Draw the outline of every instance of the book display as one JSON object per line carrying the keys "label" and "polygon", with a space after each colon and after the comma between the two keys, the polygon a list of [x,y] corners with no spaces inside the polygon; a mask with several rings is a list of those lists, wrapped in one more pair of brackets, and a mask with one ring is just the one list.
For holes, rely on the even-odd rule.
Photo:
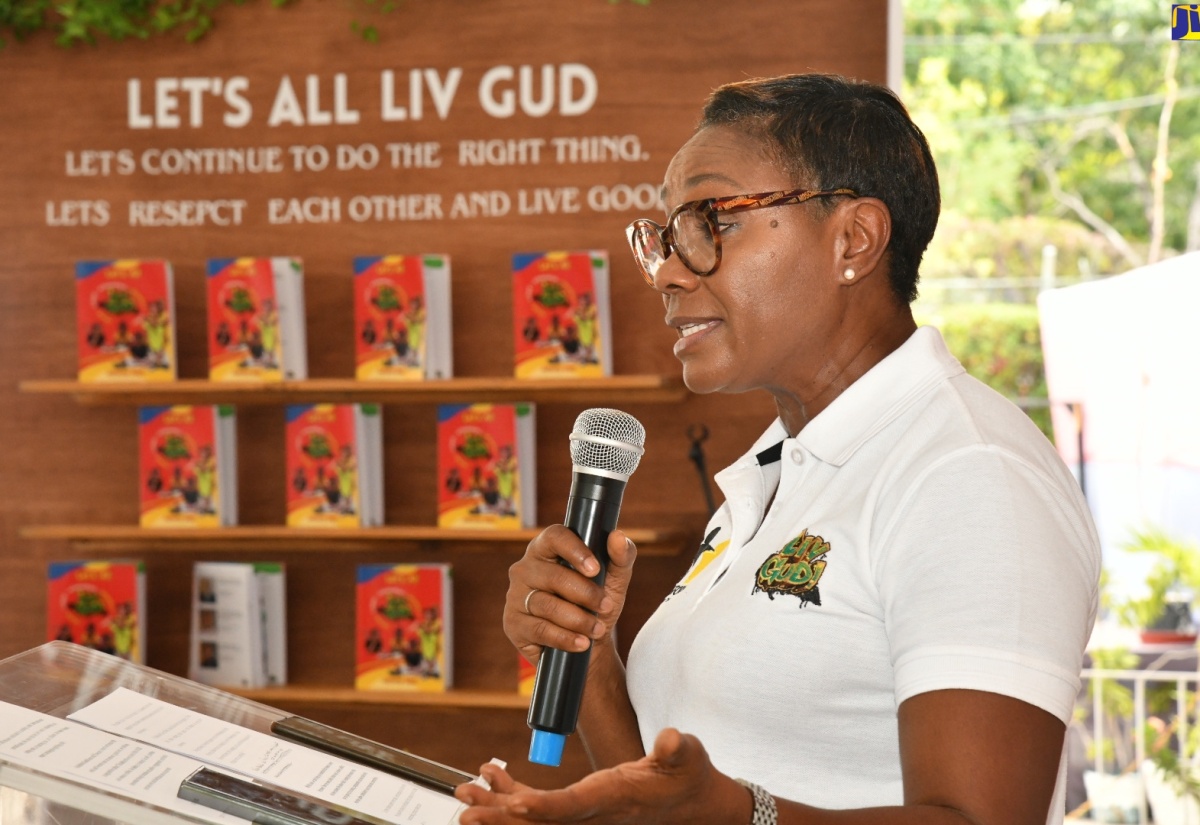
{"label": "book display", "polygon": [[443,405],[438,408],[437,443],[438,475],[438,526],[451,528],[517,529],[534,525],[536,502],[535,407],[531,404],[471,404],[467,405]]}
{"label": "book display", "polygon": [[76,318],[79,359],[78,377],[81,382],[126,381],[162,382],[176,379],[175,316],[172,264],[162,260],[123,260],[81,261],[76,264]]}
{"label": "book display", "polygon": [[[570,405],[607,402],[613,393],[656,403],[680,398],[682,388],[659,376],[620,377],[610,386],[560,376],[549,383],[501,378],[210,381],[211,386],[188,386],[187,380],[153,394],[125,384],[100,399],[103,404],[135,405],[140,397],[179,397],[204,403],[139,407],[141,526],[102,525],[71,527],[51,525],[23,528],[27,536],[64,540],[86,553],[97,547],[128,546],[159,552],[178,548],[244,553],[249,545],[270,547],[287,559],[288,572],[298,570],[311,595],[314,578],[342,552],[386,545],[408,554],[433,544],[456,559],[517,552],[536,530],[535,398]],[[450,707],[481,707],[504,712],[525,707],[521,671],[516,680],[480,682],[477,661],[468,668],[469,684],[461,687],[456,679],[450,563],[419,558],[382,565],[360,564],[353,556],[344,557],[346,567],[361,576],[354,597],[330,615],[322,603],[321,627],[336,626],[349,614],[353,626],[335,638],[322,629],[322,647],[353,645],[352,668],[328,668],[314,681],[312,655],[301,646],[302,681],[289,677],[283,565],[276,565],[277,576],[250,562],[189,561],[185,638],[178,643],[185,660],[181,668],[197,682],[271,697],[312,697],[335,706],[364,707],[351,693],[372,697],[365,701]],[[437,472],[437,503],[426,521],[384,526],[382,405],[365,401],[377,394],[404,406],[403,416],[429,415],[437,437],[427,447],[431,470]],[[237,457],[234,407],[210,402],[241,398],[243,387],[276,387],[256,392],[249,404],[279,405],[284,444],[282,478],[276,483],[287,508],[282,524],[258,518],[237,526]],[[676,554],[667,533],[630,530],[648,555]],[[488,622],[496,613],[476,592],[469,608],[470,622]],[[409,578],[406,597],[394,592],[381,603],[367,592]],[[248,466],[260,466],[265,452],[256,434],[249,439]],[[290,397],[360,399],[359,403],[285,403]],[[441,398],[464,399],[474,395],[518,400],[440,404]],[[417,260],[425,270],[441,256],[421,256]],[[293,618],[305,627],[306,640],[314,623],[303,617]],[[321,553],[320,566],[309,563],[308,551]],[[427,319],[423,339],[429,344],[433,324]]]}
{"label": "book display", "polygon": [[254,688],[283,685],[287,683],[286,577],[284,565],[277,563],[195,562],[193,570],[193,588],[188,677],[205,684],[231,687]]}
{"label": "book display", "polygon": [[519,378],[599,377],[611,375],[612,367],[608,253],[602,249],[585,251],[525,253],[513,255],[512,267],[513,328],[515,360],[514,375]]}
{"label": "book display", "polygon": [[226,405],[178,405],[167,407],[143,407],[138,414],[140,524],[144,527],[204,527],[227,526],[237,523],[236,418],[234,408]]}
{"label": "book display", "polygon": [[215,381],[255,380],[268,382],[307,378],[307,339],[302,261],[292,257],[210,259],[207,266],[209,377]]}
{"label": "book display", "polygon": [[377,404],[314,404],[288,406],[286,413],[287,525],[298,527],[335,527],[349,528],[375,526],[383,523],[383,481],[381,411]]}
{"label": "book display", "polygon": [[399,690],[441,692],[453,686],[453,605],[452,572],[449,564],[365,564],[358,566],[356,584],[356,664],[355,687],[361,690]]}
{"label": "book display", "polygon": [[404,381],[449,378],[453,375],[450,260],[448,256],[427,254],[360,257],[354,258],[354,319],[356,362],[356,378],[366,380],[395,380]]}
{"label": "book display", "polygon": [[70,642],[138,663],[145,662],[145,620],[146,588],[144,566],[140,561],[72,561],[51,563],[48,568],[47,583],[47,640]]}

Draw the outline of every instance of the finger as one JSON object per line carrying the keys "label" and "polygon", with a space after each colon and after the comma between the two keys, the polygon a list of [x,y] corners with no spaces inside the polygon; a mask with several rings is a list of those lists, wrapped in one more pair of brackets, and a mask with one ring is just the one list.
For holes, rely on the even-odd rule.
{"label": "finger", "polygon": [[527,555],[533,555],[544,560],[557,561],[560,557],[572,567],[589,577],[597,575],[600,570],[599,561],[583,541],[572,531],[562,524],[547,526],[527,547]]}
{"label": "finger", "polygon": [[456,821],[461,825],[510,825],[521,821],[514,818],[499,807],[483,807],[478,806],[465,809]]}
{"label": "finger", "polygon": [[587,793],[581,793],[578,785],[573,785],[563,789],[549,791],[517,794],[506,799],[505,810],[523,820],[534,822],[544,822],[565,823],[586,821],[597,814],[601,809],[598,804],[599,799],[591,799]]}
{"label": "finger", "polygon": [[[553,575],[535,579],[532,585],[528,576],[522,581],[514,570],[506,599],[502,625],[506,634],[528,659],[535,662],[540,653],[536,648],[546,646],[571,651],[587,650],[592,638],[599,638],[606,628],[596,617],[590,605],[581,605],[572,599],[578,591],[569,584],[562,584],[561,577],[579,577],[577,573],[553,564],[558,569]],[[599,606],[602,589],[582,578],[587,587],[595,590],[592,600]]]}
{"label": "finger", "polygon": [[551,594],[588,612],[599,610],[605,589],[573,569],[557,563],[541,562],[530,564],[518,561],[509,568],[510,583],[506,599],[506,608],[512,608],[522,613],[538,614],[544,612],[533,608],[534,604],[539,602],[539,595],[529,596],[530,591]]}
{"label": "finger", "polygon": [[527,786],[520,784],[503,768],[493,762],[489,762],[481,767],[480,774],[488,783],[493,792],[507,794],[519,790],[528,790]]}
{"label": "finger", "polygon": [[524,556],[509,568],[510,585],[507,593],[502,625],[507,636],[527,659],[536,663],[542,647],[551,647],[574,652],[586,650],[593,639],[600,638],[606,631],[606,626],[595,618],[604,598],[604,590],[582,573],[559,562],[572,560],[590,569],[585,559],[595,560],[577,535],[560,525],[545,529],[530,543]]}
{"label": "finger", "polygon": [[526,659],[536,664],[540,657],[542,648],[551,648],[574,652],[587,650],[592,643],[592,637],[601,637],[605,627],[594,615],[545,592],[537,592],[531,600],[531,610],[536,605],[547,605],[544,609],[538,608],[545,616],[526,614],[522,608],[514,609],[506,607],[502,623],[504,632]]}
{"label": "finger", "polygon": [[555,525],[545,529],[529,544],[523,557],[509,568],[510,584],[508,606],[521,608],[530,589],[535,589],[556,594],[565,600],[594,612],[599,610],[604,593],[601,587],[590,579],[599,573],[598,561],[577,535],[562,525]]}
{"label": "finger", "polygon": [[[565,575],[561,564],[533,565],[509,571],[512,581],[506,606],[506,622],[511,623],[510,637],[520,633],[521,613],[547,620],[549,626],[527,625],[526,632],[536,634],[529,640],[540,645],[571,651],[587,650],[588,645],[582,637],[597,641],[604,640],[616,624],[623,609],[636,555],[636,547],[621,531],[614,531],[608,538],[609,563],[605,586],[601,589],[572,570]],[[548,527],[541,538],[545,543],[560,540],[570,543],[571,539],[557,535]],[[540,651],[522,649],[530,660],[540,655]],[[518,577],[526,585],[538,591],[521,590],[517,585]],[[519,596],[521,601],[519,608],[513,605]],[[560,631],[573,631],[573,636]]]}
{"label": "finger", "polygon": [[636,545],[619,529],[614,531],[609,535],[607,548],[609,555],[609,574],[616,570],[632,568],[636,557]]}
{"label": "finger", "polygon": [[454,791],[455,798],[469,806],[485,806],[498,804],[498,800],[492,793],[482,786],[469,782],[456,787]]}
{"label": "finger", "polygon": [[519,791],[529,791],[529,787],[515,781],[506,770],[493,762],[482,765],[479,776],[488,784],[485,786],[472,781],[455,787],[454,796],[467,805],[497,807],[504,804],[503,796]]}
{"label": "finger", "polygon": [[597,614],[601,621],[610,627],[615,625],[623,609],[632,575],[637,552],[634,544],[622,531],[616,530],[609,535],[607,547],[609,558],[604,590],[604,596]]}
{"label": "finger", "polygon": [[679,767],[687,758],[689,754],[689,738],[694,740],[694,737],[690,737],[673,728],[664,728],[657,735],[650,755],[653,760],[666,767]]}

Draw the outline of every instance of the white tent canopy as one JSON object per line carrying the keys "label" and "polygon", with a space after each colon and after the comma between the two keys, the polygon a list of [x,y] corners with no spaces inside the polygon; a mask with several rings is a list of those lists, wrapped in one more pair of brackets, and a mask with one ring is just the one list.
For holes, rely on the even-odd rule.
{"label": "white tent canopy", "polygon": [[[1056,444],[1067,465],[1082,471],[1082,480],[1099,532],[1113,588],[1127,592],[1140,590],[1150,560],[1125,554],[1118,548],[1137,528],[1162,528],[1176,538],[1200,544],[1200,253],[1189,253],[1103,280],[1043,292],[1039,297],[1041,332]],[[1082,428],[1083,461],[1080,465],[1078,423]]]}

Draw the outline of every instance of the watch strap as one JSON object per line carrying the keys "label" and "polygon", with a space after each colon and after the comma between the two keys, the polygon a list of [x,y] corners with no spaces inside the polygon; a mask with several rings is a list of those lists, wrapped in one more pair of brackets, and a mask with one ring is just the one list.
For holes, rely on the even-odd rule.
{"label": "watch strap", "polygon": [[773,796],[761,786],[743,779],[735,779],[738,783],[750,790],[753,798],[753,812],[749,825],[778,825],[778,816],[776,802]]}

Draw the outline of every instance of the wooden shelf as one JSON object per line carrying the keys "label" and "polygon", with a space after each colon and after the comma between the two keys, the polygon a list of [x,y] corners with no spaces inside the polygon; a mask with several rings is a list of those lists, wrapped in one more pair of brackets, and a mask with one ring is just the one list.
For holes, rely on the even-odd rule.
{"label": "wooden shelf", "polygon": [[[325,552],[331,550],[367,550],[398,543],[425,544],[459,543],[465,546],[507,544],[521,548],[540,532],[540,528],[516,530],[457,530],[426,526],[386,526],[356,529],[310,529],[273,525],[257,525],[186,529],[147,528],[131,525],[28,525],[19,528],[19,536],[29,539],[66,541],[92,551],[104,551],[137,545],[155,545],[155,551],[190,550],[233,551],[263,549],[303,552]],[[622,528],[644,556],[676,556],[683,550],[686,537],[683,530]]]}
{"label": "wooden shelf", "polygon": [[192,379],[153,383],[83,383],[72,380],[31,380],[18,383],[22,393],[68,395],[87,406],[156,405],[212,403],[250,404],[331,403],[367,402],[416,404],[493,402],[592,403],[618,397],[625,403],[664,403],[681,401],[687,394],[680,378],[657,375],[622,375],[595,379],[520,379],[505,377],[471,377],[415,382],[360,381],[353,379],[317,379],[277,383],[243,382],[216,382]]}
{"label": "wooden shelf", "polygon": [[441,693],[409,691],[362,691],[349,687],[321,686],[302,686],[298,685],[260,689],[227,688],[230,692],[261,703],[273,706],[301,704],[334,705],[341,707],[391,705],[411,705],[431,707],[470,709],[513,709],[525,711],[528,707],[529,698],[518,694],[515,690],[510,692],[467,690],[452,690]]}

